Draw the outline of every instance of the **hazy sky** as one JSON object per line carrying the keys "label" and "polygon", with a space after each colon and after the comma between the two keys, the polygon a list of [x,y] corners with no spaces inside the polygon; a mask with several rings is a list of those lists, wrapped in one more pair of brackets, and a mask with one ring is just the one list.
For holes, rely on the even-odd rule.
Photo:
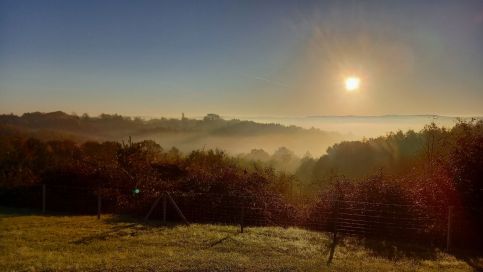
{"label": "hazy sky", "polygon": [[[418,114],[483,115],[483,0],[392,1],[201,1],[10,1],[0,0],[0,113],[61,110],[71,112],[97,114],[101,112],[143,116],[178,115],[183,112],[190,116],[213,112],[227,115],[250,116],[339,115]],[[343,78],[350,75],[360,76],[362,84],[358,93],[347,93],[343,87]]]}

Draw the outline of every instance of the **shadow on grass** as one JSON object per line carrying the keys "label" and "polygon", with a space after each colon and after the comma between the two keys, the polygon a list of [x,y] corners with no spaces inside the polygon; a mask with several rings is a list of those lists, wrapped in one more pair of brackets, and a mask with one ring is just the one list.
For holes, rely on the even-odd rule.
{"label": "shadow on grass", "polygon": [[[72,242],[74,244],[87,244],[96,241],[101,241],[129,236],[136,236],[144,232],[152,230],[159,230],[160,228],[169,229],[175,228],[181,226],[187,226],[181,222],[176,222],[168,221],[165,225],[162,221],[156,220],[148,220],[148,221],[138,218],[126,215],[115,215],[102,220],[103,222],[112,225],[109,230],[93,235],[86,236]],[[209,243],[208,247],[212,247],[218,245],[226,240],[231,239],[239,233],[227,232],[227,236],[221,239]]]}
{"label": "shadow on grass", "polygon": [[453,255],[457,258],[464,261],[474,269],[474,271],[483,271],[483,252],[470,251],[462,250],[457,251],[453,252]]}
{"label": "shadow on grass", "polygon": [[161,227],[168,228],[172,228],[178,225],[176,224],[169,223],[164,224],[160,221],[147,221],[136,218],[131,216],[123,215],[114,215],[104,219],[103,218],[103,222],[111,225],[110,229],[106,231],[92,235],[86,236],[72,242],[74,244],[87,244],[96,241],[102,241],[111,239],[128,236],[136,236],[143,232],[148,231],[152,229],[158,229]]}
{"label": "shadow on grass", "polygon": [[[338,243],[348,248],[354,248],[354,250],[361,246],[373,256],[380,257],[396,261],[401,259],[424,260],[437,260],[442,250],[437,247],[413,243],[397,241],[372,239],[364,238],[346,237]],[[455,250],[449,253],[459,260],[466,262],[469,265],[476,271],[483,271],[483,253],[477,251],[459,250]]]}
{"label": "shadow on grass", "polygon": [[382,257],[388,259],[395,260],[399,260],[404,258],[408,258],[416,260],[436,260],[438,256],[439,249],[435,247],[414,243],[410,243],[402,241],[386,240],[381,240],[371,239],[365,238],[367,239],[360,239],[358,245],[363,247],[370,252],[373,256]]}
{"label": "shadow on grass", "polygon": [[135,236],[137,232],[135,231],[130,231],[134,228],[136,228],[137,224],[127,224],[129,225],[125,225],[114,227],[107,231],[93,235],[86,236],[72,242],[70,243],[77,244],[87,244],[91,243],[95,241],[103,241],[108,240],[113,238],[117,238],[128,235],[133,236]]}

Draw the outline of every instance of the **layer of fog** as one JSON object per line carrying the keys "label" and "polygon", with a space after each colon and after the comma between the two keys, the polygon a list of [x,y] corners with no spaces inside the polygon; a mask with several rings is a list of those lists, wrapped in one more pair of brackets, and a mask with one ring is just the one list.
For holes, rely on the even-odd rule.
{"label": "layer of fog", "polygon": [[313,127],[326,131],[330,131],[337,132],[343,135],[351,135],[353,139],[371,138],[385,135],[391,132],[414,130],[419,131],[432,122],[436,123],[437,125],[449,128],[456,124],[458,117],[423,115],[388,115],[384,116],[324,116],[302,117],[246,117],[242,119],[250,120],[261,123],[278,123],[284,125],[293,125],[309,129]]}
{"label": "layer of fog", "polygon": [[326,153],[327,148],[342,141],[359,140],[365,138],[371,138],[386,135],[391,132],[414,130],[419,131],[432,122],[440,126],[451,127],[457,122],[458,118],[454,117],[425,115],[405,116],[390,115],[386,116],[324,116],[302,117],[244,117],[224,116],[225,121],[234,118],[253,121],[259,123],[274,123],[289,126],[296,126],[308,129],[315,128],[328,133],[322,137],[317,134],[304,133],[298,134],[287,133],[281,134],[241,135],[220,136],[207,133],[191,132],[143,134],[133,137],[134,140],[152,139],[165,148],[175,147],[184,152],[189,152],[196,149],[221,149],[233,155],[248,153],[254,149],[262,149],[271,154],[281,147],[285,147],[292,151],[300,158],[309,153],[314,157],[318,157]]}
{"label": "layer of fog", "polygon": [[161,134],[146,134],[132,137],[133,141],[138,141],[148,139],[153,140],[165,148],[175,147],[185,153],[198,149],[218,149],[223,150],[232,155],[236,155],[244,153],[248,153],[253,149],[262,149],[271,154],[281,147],[286,147],[300,157],[304,156],[308,152],[314,156],[319,156],[326,153],[327,148],[336,143],[345,140],[350,140],[351,138],[336,134],[324,137],[313,135],[275,134],[267,134],[255,136],[220,136],[206,135],[198,133],[163,133]]}

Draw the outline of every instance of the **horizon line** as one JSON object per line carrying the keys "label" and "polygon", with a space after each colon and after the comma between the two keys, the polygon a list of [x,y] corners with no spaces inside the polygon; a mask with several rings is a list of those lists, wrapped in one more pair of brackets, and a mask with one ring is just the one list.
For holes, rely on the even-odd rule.
{"label": "horizon line", "polygon": [[[240,119],[240,118],[273,119],[300,119],[331,118],[369,118],[392,117],[419,117],[464,118],[483,118],[483,114],[463,114],[459,115],[453,114],[431,114],[427,113],[423,114],[396,114],[392,113],[384,114],[326,114],[304,115],[264,115],[224,114],[214,113],[223,118]],[[183,112],[176,114],[144,115],[113,113],[107,113],[105,112],[92,115],[86,112],[79,114],[75,112],[68,113],[68,112],[62,110],[42,111],[36,110],[38,111],[30,111],[21,113],[5,112],[0,113],[0,115],[10,115],[21,116],[25,114],[38,113],[45,114],[59,112],[73,116],[81,116],[85,114],[89,115],[91,117],[99,117],[103,114],[112,115],[118,115],[126,117],[158,119],[161,118],[173,118],[178,119],[174,116],[178,116],[181,118]],[[185,118],[192,119],[204,118],[207,114],[211,114],[215,112],[208,112],[203,115],[195,114],[190,117],[188,114],[184,114]]]}

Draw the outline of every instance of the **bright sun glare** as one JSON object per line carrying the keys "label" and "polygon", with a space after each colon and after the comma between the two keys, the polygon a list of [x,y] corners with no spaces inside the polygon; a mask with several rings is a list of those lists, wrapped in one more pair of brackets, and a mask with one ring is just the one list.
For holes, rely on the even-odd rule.
{"label": "bright sun glare", "polygon": [[345,87],[346,91],[351,92],[356,91],[360,86],[360,78],[355,76],[350,76],[345,79]]}

